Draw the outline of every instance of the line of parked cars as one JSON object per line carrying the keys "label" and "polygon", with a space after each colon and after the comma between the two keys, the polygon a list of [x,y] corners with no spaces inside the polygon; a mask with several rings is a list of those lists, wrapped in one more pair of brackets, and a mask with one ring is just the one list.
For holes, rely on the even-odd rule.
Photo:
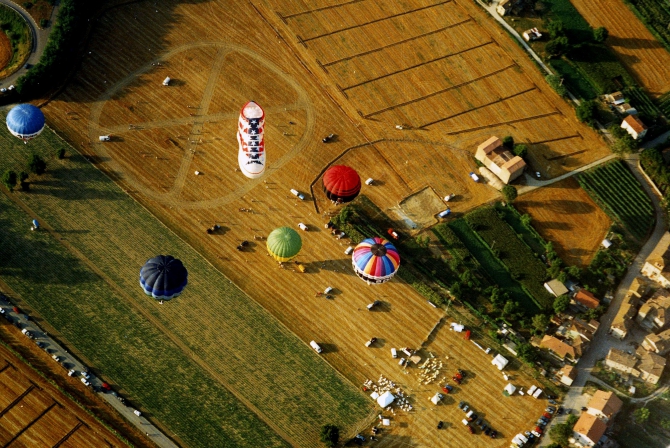
{"label": "line of parked cars", "polygon": [[493,430],[484,420],[484,419],[475,414],[474,410],[470,409],[469,405],[462,400],[457,407],[466,413],[465,417],[462,421],[463,424],[468,427],[468,429],[471,434],[475,434],[475,427],[479,427],[482,432],[493,439],[497,438],[497,431]]}

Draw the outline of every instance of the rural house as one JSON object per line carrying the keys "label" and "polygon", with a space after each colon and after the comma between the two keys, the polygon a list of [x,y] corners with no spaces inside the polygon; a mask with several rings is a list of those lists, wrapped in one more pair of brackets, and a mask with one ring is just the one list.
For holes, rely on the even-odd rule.
{"label": "rural house", "polygon": [[635,115],[627,115],[621,124],[621,128],[625,129],[634,139],[643,138],[646,134],[648,129],[646,125]]}
{"label": "rural house", "polygon": [[556,374],[560,382],[565,385],[570,386],[576,378],[577,374],[577,370],[574,366],[570,365],[566,365]]}
{"label": "rural house", "polygon": [[651,384],[657,384],[664,371],[667,361],[664,357],[654,353],[646,351],[642,347],[638,347],[636,353],[639,358],[637,369],[640,373],[640,379],[641,379]]}
{"label": "rural house", "polygon": [[608,392],[597,390],[587,404],[587,413],[597,417],[606,422],[610,422],[617,413],[621,410],[623,403],[613,391]]}
{"label": "rural house", "polygon": [[641,327],[650,331],[659,331],[663,330],[668,326],[670,318],[670,291],[663,289],[659,289],[647,302],[640,306],[636,319],[636,321]]}
{"label": "rural house", "polygon": [[654,250],[647,259],[641,271],[642,275],[658,283],[663,287],[666,288],[670,287],[670,269],[665,269],[670,259],[670,251],[668,251],[668,247],[670,244],[670,233],[666,232],[663,236],[658,245],[656,246],[658,250]]}
{"label": "rural house", "polygon": [[534,41],[539,39],[543,36],[542,35],[537,28],[531,28],[531,29],[524,31],[522,35],[525,40],[529,42],[530,41]]}
{"label": "rural house", "polygon": [[574,347],[564,342],[553,336],[545,335],[540,344],[540,348],[545,348],[556,357],[562,361],[576,362],[582,356],[581,347]]}
{"label": "rural house", "polygon": [[663,356],[670,351],[670,329],[661,332],[657,334],[651,334],[647,335],[641,345],[647,350],[651,352],[657,353],[658,355]]}
{"label": "rural house", "polygon": [[573,436],[576,442],[584,446],[592,447],[601,439],[607,429],[607,424],[590,413],[583,413],[573,428]]}
{"label": "rural house", "polygon": [[548,282],[544,282],[544,286],[547,291],[556,297],[563,295],[568,293],[568,289],[566,287],[563,283],[556,279],[553,279]]}
{"label": "rural house", "polygon": [[634,368],[638,362],[638,359],[635,355],[629,354],[619,349],[611,348],[608,353],[605,359],[605,365],[609,368],[618,372],[624,376],[632,376],[636,377],[639,376],[639,371]]}
{"label": "rural house", "polygon": [[634,279],[628,291],[624,297],[622,304],[613,320],[612,324],[610,328],[610,333],[615,337],[621,340],[625,338],[632,327],[634,318],[637,313],[637,307],[646,287],[642,279],[638,277]]}
{"label": "rural house", "polygon": [[623,94],[619,91],[613,93],[605,95],[605,98],[607,102],[612,104],[616,106],[625,103],[625,99]]}
{"label": "rural house", "polygon": [[600,300],[594,295],[590,292],[581,288],[573,297],[574,302],[579,305],[585,308],[589,309],[593,309],[597,308],[600,304]]}
{"label": "rural house", "polygon": [[503,183],[508,184],[522,174],[526,166],[525,162],[521,157],[513,155],[509,150],[502,146],[502,142],[499,138],[494,136],[478,146],[477,150],[474,157],[481,162],[500,179]]}
{"label": "rural house", "polygon": [[619,105],[615,106],[615,108],[619,113],[624,114],[635,115],[638,113],[637,110],[628,103],[624,103]]}

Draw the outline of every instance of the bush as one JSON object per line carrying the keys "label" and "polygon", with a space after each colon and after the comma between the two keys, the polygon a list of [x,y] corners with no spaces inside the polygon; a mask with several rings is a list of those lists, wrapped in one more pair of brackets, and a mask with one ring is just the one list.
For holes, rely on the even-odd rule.
{"label": "bush", "polygon": [[506,202],[511,203],[517,198],[518,194],[517,190],[514,186],[510,185],[505,185],[502,189],[501,193]]}
{"label": "bush", "polygon": [[554,310],[556,314],[559,314],[564,312],[568,307],[570,303],[570,297],[566,295],[562,295],[554,299],[553,306]]}
{"label": "bush", "polygon": [[503,137],[502,142],[503,146],[511,150],[514,146],[514,139],[512,136],[508,135],[508,136]]}
{"label": "bush", "polygon": [[549,55],[554,56],[559,56],[569,52],[570,48],[571,48],[567,37],[561,36],[551,40],[546,44],[545,49]]}
{"label": "bush", "polygon": [[339,429],[337,426],[330,424],[326,424],[321,428],[320,437],[320,441],[328,447],[334,447],[338,443],[339,439]]}
{"label": "bush", "polygon": [[577,106],[576,110],[576,114],[579,121],[587,124],[593,126],[595,118],[597,114],[597,104],[592,100],[587,101],[583,101]]}
{"label": "bush", "polygon": [[3,173],[2,181],[5,186],[8,190],[12,191],[17,182],[17,176],[15,172],[11,170],[8,170]]}
{"label": "bush", "polygon": [[39,175],[43,174],[46,170],[46,163],[39,155],[33,154],[29,162],[28,167],[29,171],[35,174]]}
{"label": "bush", "polygon": [[526,145],[522,144],[518,144],[514,145],[513,153],[518,156],[524,159],[526,155],[528,150]]}
{"label": "bush", "polygon": [[49,20],[47,19],[41,19],[40,22],[40,26],[41,28],[45,28],[48,27],[49,23]]}
{"label": "bush", "polygon": [[605,41],[608,37],[609,34],[607,29],[604,27],[599,27],[593,30],[593,39],[597,42],[601,43]]}
{"label": "bush", "polygon": [[567,97],[568,93],[567,89],[562,83],[562,78],[557,75],[546,75],[545,79],[551,88],[558,94],[562,97]]}
{"label": "bush", "polygon": [[57,158],[60,160],[64,159],[66,154],[65,148],[62,148],[62,147],[57,150]]}

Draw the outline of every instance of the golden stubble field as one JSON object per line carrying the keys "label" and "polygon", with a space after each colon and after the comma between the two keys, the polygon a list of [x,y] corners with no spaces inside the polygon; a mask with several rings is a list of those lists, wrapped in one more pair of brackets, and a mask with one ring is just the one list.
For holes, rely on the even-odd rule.
{"label": "golden stubble field", "polygon": [[606,42],[614,51],[623,64],[629,69],[638,81],[652,97],[658,97],[670,90],[670,54],[633,13],[622,0],[576,0],[572,2],[575,7],[593,28],[604,26],[609,32],[609,36]]}
{"label": "golden stubble field", "polygon": [[[546,86],[529,59],[474,6],[452,2],[349,2],[340,8],[367,7],[359,11],[333,9],[334,2],[164,2],[158,7],[140,3],[116,8],[102,17],[78,74],[64,92],[44,109],[50,124],[124,188],[304,341],[316,340],[326,348],[325,358],[355,384],[382,374],[414,391],[415,413],[399,416],[385,439],[388,447],[412,442],[422,446],[437,446],[448,441],[468,446],[502,446],[519,430],[529,430],[544,402],[515,397],[515,414],[502,394],[503,378],[490,364],[491,357],[442,328],[428,349],[438,356],[445,356],[448,372],[459,366],[473,373],[474,377],[453,396],[471,402],[502,435],[496,440],[471,435],[461,426],[459,411],[450,400],[434,409],[427,399],[438,386],[419,388],[413,375],[405,376],[389,353],[389,347],[418,347],[444,313],[431,307],[408,286],[396,280],[382,286],[367,286],[352,273],[349,258],[343,253],[349,242],[335,239],[322,227],[333,208],[323,197],[318,179],[329,163],[347,163],[358,170],[362,178],[372,177],[380,181],[362,191],[386,212],[408,196],[430,186],[438,195],[457,193],[454,210],[465,211],[496,197],[497,192],[466,177],[475,167],[471,155],[477,144],[492,135],[513,134],[518,141],[531,143],[531,163],[547,175],[554,175],[604,156],[608,150],[590,130],[576,122],[573,111]],[[268,171],[262,179],[250,180],[237,171],[235,131],[240,105],[252,98],[266,108]],[[309,224],[298,259],[308,267],[304,275],[280,268],[266,254],[263,240],[253,240],[284,224],[295,228],[298,222]],[[337,289],[333,301],[313,296],[328,285]],[[385,303],[380,312],[368,312],[364,306],[376,299]],[[207,235],[205,229],[217,222],[224,234]],[[293,187],[308,194],[303,202],[288,193]],[[380,338],[377,347],[365,349],[364,342],[372,336]],[[234,250],[241,240],[252,241],[247,252]],[[434,429],[439,418],[450,423],[448,431]],[[339,137],[325,145],[319,140],[333,131]],[[514,382],[527,386],[531,381],[519,373]],[[98,135],[112,134],[112,142],[98,143]],[[174,80],[169,88],[160,84],[167,75]],[[331,32],[328,44],[315,36]],[[398,123],[421,129],[395,129]],[[410,45],[397,43],[412,38]]]}
{"label": "golden stubble field", "polygon": [[21,360],[3,346],[0,346],[0,442],[4,446],[50,446],[73,447],[93,446],[102,447],[120,447],[125,445],[85,411],[64,394],[57,390]]}

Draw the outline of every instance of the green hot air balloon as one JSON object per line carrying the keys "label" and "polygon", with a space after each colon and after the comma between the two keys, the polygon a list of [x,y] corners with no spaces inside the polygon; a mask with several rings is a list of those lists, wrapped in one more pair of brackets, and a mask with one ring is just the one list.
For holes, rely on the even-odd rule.
{"label": "green hot air balloon", "polygon": [[302,245],[302,241],[300,236],[294,229],[287,227],[281,227],[272,231],[267,238],[267,250],[272,257],[279,262],[286,262],[292,259],[300,252]]}

